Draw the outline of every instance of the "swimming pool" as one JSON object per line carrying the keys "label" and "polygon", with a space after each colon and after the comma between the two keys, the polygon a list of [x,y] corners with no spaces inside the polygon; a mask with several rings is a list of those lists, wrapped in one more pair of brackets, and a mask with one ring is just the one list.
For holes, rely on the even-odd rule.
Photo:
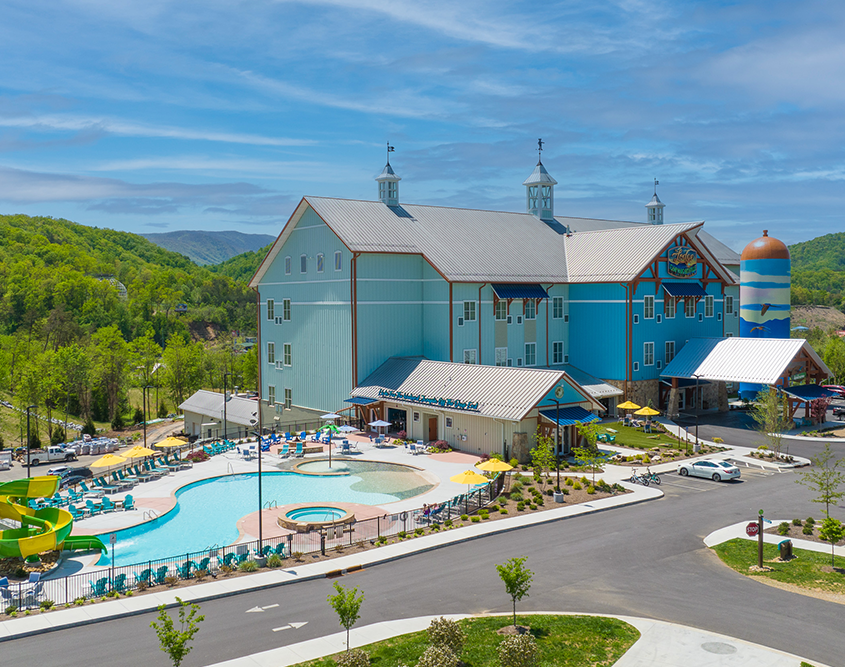
{"label": "swimming pool", "polygon": [[[233,543],[238,538],[237,520],[258,509],[257,472],[212,478],[192,483],[176,491],[177,507],[158,519],[116,532],[115,564],[125,565],[202,550],[214,545],[222,547]],[[382,505],[425,492],[433,486],[411,469],[403,466],[365,462],[348,462],[349,475],[318,476],[297,474],[292,472],[262,473],[262,498],[275,504],[347,502],[370,505]],[[107,533],[100,536],[107,545],[110,537]],[[101,559],[102,564],[110,563],[110,555]]]}

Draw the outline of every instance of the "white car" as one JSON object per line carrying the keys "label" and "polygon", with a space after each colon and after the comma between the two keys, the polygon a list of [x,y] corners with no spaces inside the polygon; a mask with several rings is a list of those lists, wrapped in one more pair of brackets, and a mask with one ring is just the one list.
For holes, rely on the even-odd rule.
{"label": "white car", "polygon": [[740,477],[740,469],[727,461],[700,460],[693,462],[684,462],[679,464],[678,469],[678,473],[682,476],[697,476],[707,478],[716,481],[736,479]]}

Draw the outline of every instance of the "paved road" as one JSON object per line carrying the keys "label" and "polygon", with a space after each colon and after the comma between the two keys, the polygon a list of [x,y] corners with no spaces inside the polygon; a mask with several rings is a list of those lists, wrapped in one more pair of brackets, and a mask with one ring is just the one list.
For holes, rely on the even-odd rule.
{"label": "paved road", "polygon": [[[773,647],[828,664],[842,664],[841,609],[839,605],[769,587],[726,569],[702,543],[703,537],[714,529],[754,516],[761,507],[774,519],[819,514],[806,488],[794,483],[794,473],[768,474],[744,471],[744,480],[728,484],[669,475],[664,476],[665,499],[492,536],[387,563],[342,578],[344,585],[360,585],[366,596],[359,624],[438,613],[507,611],[510,605],[493,566],[514,555],[525,555],[536,577],[529,597],[519,604],[525,610],[562,610],[635,615],[686,624]],[[340,629],[326,601],[333,582],[323,579],[203,603],[206,618],[185,667],[204,665],[328,634]],[[0,650],[8,664],[24,664],[37,654],[44,664],[80,665],[101,664],[124,665],[167,664],[148,625],[155,615],[145,615],[3,643]],[[308,622],[304,627],[273,631],[292,622]],[[255,606],[269,608],[261,613],[246,613]]]}

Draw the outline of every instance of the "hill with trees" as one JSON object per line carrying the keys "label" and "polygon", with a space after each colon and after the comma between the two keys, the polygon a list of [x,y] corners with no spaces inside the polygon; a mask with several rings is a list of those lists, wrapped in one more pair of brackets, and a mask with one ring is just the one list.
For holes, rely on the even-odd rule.
{"label": "hill with trees", "polygon": [[272,246],[271,243],[255,251],[243,253],[218,264],[207,267],[211,270],[222,275],[226,275],[237,281],[248,282],[254,274]]}
{"label": "hill with trees", "polygon": [[818,237],[805,242],[789,245],[793,273],[797,271],[821,271],[825,270],[838,271],[845,271],[845,233],[834,233]]}
{"label": "hill with trees", "polygon": [[243,253],[256,251],[274,240],[274,236],[263,234],[247,234],[235,231],[218,231],[179,230],[171,232],[143,234],[145,238],[163,248],[186,256],[199,265],[211,265],[218,264]]}
{"label": "hill with trees", "polygon": [[835,233],[821,236],[811,240],[789,246],[792,263],[792,291],[791,300],[794,305],[818,305],[829,306],[839,309],[845,308],[845,233]]}

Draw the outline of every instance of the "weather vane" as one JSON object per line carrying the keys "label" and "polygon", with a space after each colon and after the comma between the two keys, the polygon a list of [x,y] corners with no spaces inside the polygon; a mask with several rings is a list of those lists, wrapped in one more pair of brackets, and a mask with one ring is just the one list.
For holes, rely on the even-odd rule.
{"label": "weather vane", "polygon": [[389,166],[389,155],[390,153],[395,151],[395,147],[390,145],[388,141],[387,144],[387,163]]}
{"label": "weather vane", "polygon": [[543,145],[544,143],[542,139],[540,139],[542,138],[538,139],[538,159],[541,159],[541,153],[543,149]]}
{"label": "weather vane", "polygon": [[656,188],[659,183],[658,179],[655,178],[654,181],[654,193],[656,196]]}

